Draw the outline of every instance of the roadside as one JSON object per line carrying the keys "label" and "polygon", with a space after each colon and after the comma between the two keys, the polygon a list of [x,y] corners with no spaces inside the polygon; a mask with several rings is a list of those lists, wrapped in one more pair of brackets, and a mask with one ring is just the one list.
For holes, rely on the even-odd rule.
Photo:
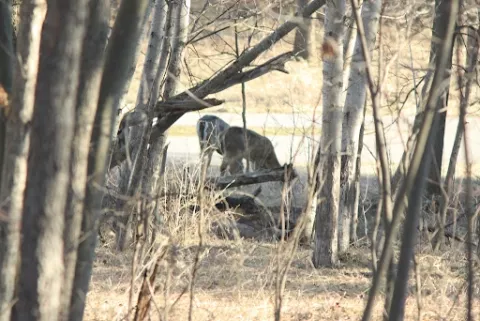
{"label": "roadside", "polygon": [[[293,157],[296,165],[305,167],[312,158],[312,152],[317,145],[321,128],[321,119],[313,120],[311,116],[304,114],[282,114],[264,113],[250,115],[247,120],[247,127],[253,130],[266,135],[273,143],[280,163],[290,162]],[[170,129],[168,139],[170,143],[169,156],[191,162],[197,162],[199,155],[199,146],[195,131],[195,126],[198,119],[207,112],[199,113],[195,112],[186,114],[180,118],[176,124]],[[393,164],[397,164],[401,158],[404,149],[403,147],[408,138],[409,129],[413,121],[413,116],[407,116],[400,119],[389,116],[383,116],[389,157]],[[371,117],[367,117],[362,163],[365,170],[370,171],[365,167],[371,167],[371,171],[375,171],[375,140],[373,123]],[[480,117],[468,117],[468,131],[471,160],[475,165],[480,164]],[[448,164],[458,121],[458,117],[448,117],[447,122],[445,139],[444,164]],[[241,114],[227,113],[214,113],[232,125],[243,126]],[[458,166],[464,167],[465,159],[463,145],[459,155]],[[218,165],[222,159],[219,155],[215,155],[212,160],[212,165]],[[312,137],[312,127],[316,128],[315,133]],[[443,166],[445,170],[447,166]]]}

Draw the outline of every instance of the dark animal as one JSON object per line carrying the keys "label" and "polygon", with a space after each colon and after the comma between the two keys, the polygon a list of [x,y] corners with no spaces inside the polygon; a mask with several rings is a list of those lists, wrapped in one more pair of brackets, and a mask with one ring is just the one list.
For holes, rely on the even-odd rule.
{"label": "dark animal", "polygon": [[200,147],[201,157],[202,161],[206,155],[207,159],[207,169],[210,165],[214,151],[221,155],[224,155],[221,147],[220,136],[221,133],[230,127],[230,125],[220,118],[216,116],[212,115],[205,115],[197,121],[196,130],[199,141]]}

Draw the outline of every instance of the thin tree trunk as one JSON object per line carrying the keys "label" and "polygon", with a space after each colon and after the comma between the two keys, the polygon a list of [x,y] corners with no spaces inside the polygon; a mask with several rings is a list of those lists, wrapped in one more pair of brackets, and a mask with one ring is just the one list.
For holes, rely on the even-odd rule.
{"label": "thin tree trunk", "polygon": [[[157,152],[154,144],[150,143],[150,147],[147,152],[147,144],[149,140],[151,131],[150,125],[153,120],[153,109],[158,98],[161,85],[161,81],[164,77],[165,72],[167,67],[168,55],[170,51],[170,41],[173,39],[171,26],[175,19],[174,16],[176,11],[180,4],[175,2],[170,2],[167,10],[166,17],[165,30],[162,41],[162,49],[159,62],[152,87],[147,104],[143,109],[148,113],[147,128],[144,127],[131,131],[132,135],[131,139],[136,145],[128,148],[133,156],[134,162],[132,166],[124,168],[121,175],[120,188],[121,193],[131,197],[136,193],[140,184],[143,171],[143,190],[149,195],[150,186],[146,187],[152,180],[156,178],[156,173],[152,173],[147,165],[156,160],[161,160],[161,150]],[[116,248],[120,251],[124,250],[126,239],[127,226],[132,211],[132,207],[126,207],[125,201],[119,200],[117,203],[117,210],[122,212],[121,221],[116,232]],[[164,8],[158,8],[160,11]],[[147,157],[143,156],[148,153]],[[147,167],[145,171],[143,169]]]}
{"label": "thin tree trunk", "polygon": [[361,178],[361,155],[363,147],[364,131],[365,127],[366,105],[366,99],[365,99],[363,111],[363,118],[358,140],[358,146],[356,163],[355,168],[356,168],[352,188],[352,194],[354,198],[352,206],[352,212],[350,228],[350,243],[356,244],[358,240],[357,230],[358,224],[358,215],[360,199],[360,195],[361,185],[360,186]]}
{"label": "thin tree trunk", "polygon": [[[339,251],[344,252],[349,249],[350,237],[350,227],[355,204],[355,179],[358,147],[358,141],[363,118],[365,104],[366,90],[366,82],[364,63],[364,58],[362,52],[360,36],[357,36],[350,72],[345,103],[345,109],[343,117],[342,134],[342,151],[345,153],[342,155],[341,178],[341,195],[340,206],[341,210],[339,218]],[[374,45],[377,32],[382,0],[376,0],[374,1],[368,1],[363,4],[361,13],[367,42],[368,50],[371,51]]]}
{"label": "thin tree trunk", "polygon": [[[11,176],[5,169],[10,162],[8,161],[15,156],[8,153],[3,154],[5,149],[10,147],[7,139],[10,127],[5,114],[5,110],[12,110],[12,114],[10,117],[10,122],[18,119],[17,108],[12,108],[11,104],[16,101],[11,98],[13,85],[17,90],[18,76],[15,80],[15,86],[13,80],[14,58],[13,40],[12,38],[13,30],[11,16],[11,5],[8,1],[0,2],[0,42],[2,45],[0,48],[0,89],[1,93],[0,104],[1,109],[0,114],[0,179],[4,180],[7,175]],[[9,212],[5,205],[2,208],[2,212],[7,213],[8,221],[0,221],[0,321],[6,321],[10,319],[10,308],[12,304],[14,293],[20,242],[20,231],[19,227],[21,218],[21,210],[14,209],[14,212]],[[4,205],[9,192],[6,188],[1,188],[1,200]],[[25,180],[23,180],[22,187],[22,193],[25,184]],[[26,174],[22,172],[24,178]]]}
{"label": "thin tree trunk", "polygon": [[[147,105],[152,92],[152,87],[154,83],[161,58],[162,49],[164,44],[165,32],[165,27],[167,16],[167,3],[163,0],[157,0],[155,4],[151,26],[150,37],[148,47],[141,77],[140,85],[137,96],[136,107],[146,111]],[[158,97],[154,96],[153,99],[156,101]]]}
{"label": "thin tree trunk", "polygon": [[[156,1],[160,1],[163,2],[167,0],[149,0],[147,9],[144,15],[141,19],[140,22],[142,30],[141,36],[136,40],[137,42],[135,48],[134,58],[133,58],[132,62],[129,66],[127,80],[122,90],[122,94],[118,102],[117,109],[123,109],[127,104],[127,100],[131,82],[136,70],[138,59],[141,53],[142,45],[143,40],[147,37],[147,33],[148,29],[146,26],[150,16],[153,7]],[[117,128],[118,126],[114,127]]]}
{"label": "thin tree trunk", "polygon": [[[445,236],[445,225],[449,210],[449,203],[453,194],[455,174],[458,157],[464,132],[463,130],[465,125],[461,123],[466,114],[471,92],[471,88],[478,55],[479,46],[477,36],[477,32],[469,28],[465,31],[467,40],[464,38],[461,33],[457,35],[457,41],[458,51],[462,51],[466,43],[466,55],[464,58],[462,54],[457,55],[459,68],[458,71],[458,84],[460,87],[460,96],[459,121],[457,127],[444,185],[445,192],[440,202],[439,218],[437,216],[437,223],[438,231],[433,241],[433,245],[435,250],[439,249],[444,242]],[[478,28],[479,19],[477,13],[465,12],[464,15],[466,19],[459,25],[475,26]]]}
{"label": "thin tree trunk", "polygon": [[[304,58],[302,59],[308,60],[311,55],[311,31],[312,25],[310,16],[302,19],[302,22],[298,26],[296,30],[294,41],[294,46],[293,50],[297,57]],[[297,0],[297,11],[302,10],[308,4],[308,0]]]}
{"label": "thin tree trunk", "polygon": [[[172,29],[171,48],[171,54],[168,68],[163,97],[165,100],[173,96],[177,89],[177,85],[180,78],[181,70],[181,64],[186,41],[188,36],[189,14],[191,5],[190,0],[176,0],[180,2],[174,5],[178,6],[173,11]],[[166,136],[162,135],[159,139],[150,140],[149,163],[146,172],[146,176],[148,180],[146,183],[146,190],[153,195],[157,189],[157,186],[159,181],[162,161],[161,156]]]}
{"label": "thin tree trunk", "polygon": [[106,1],[100,0],[92,0],[89,5],[90,15],[85,40],[83,44],[80,77],[77,96],[76,109],[76,119],[72,149],[70,169],[71,178],[68,193],[64,238],[65,242],[64,255],[65,264],[64,283],[62,294],[61,320],[70,320],[69,315],[77,256],[77,252],[81,230],[87,180],[88,155],[94,118],[96,112],[104,61],[104,55],[108,32],[108,15],[110,8]]}
{"label": "thin tree trunk", "polygon": [[323,84],[322,92],[323,102],[321,149],[321,157],[325,159],[320,173],[322,185],[319,191],[318,199],[319,203],[316,210],[315,231],[315,248],[313,254],[313,263],[315,267],[336,265],[338,258],[338,241],[337,237],[340,189],[340,169],[341,163],[340,154],[341,150],[342,112],[343,65],[344,18],[346,4],[344,0],[336,0],[327,2],[325,20],[325,41],[331,41],[325,46],[331,46],[334,53],[331,58],[324,57]]}
{"label": "thin tree trunk", "polygon": [[[165,35],[164,29],[167,16],[167,2],[160,0],[155,3],[150,30],[150,37],[148,47],[141,77],[140,87],[137,94],[137,98],[135,110],[147,113],[148,117],[147,126],[151,125],[153,118],[152,111],[154,102],[158,100],[160,81],[156,81],[156,77],[159,66],[162,62],[162,58],[166,62],[166,58],[162,57]],[[141,172],[142,164],[137,161],[142,161],[145,151],[141,149],[143,137],[146,134],[144,125],[137,127],[133,127],[124,134],[129,136],[124,138],[130,143],[126,147],[131,159],[136,160],[135,166],[120,166],[119,190],[121,195],[129,195],[135,191],[128,191],[129,184],[135,172]],[[116,200],[115,203],[116,210],[123,213],[120,219],[120,224],[116,224],[116,242],[117,250],[123,250],[126,238],[125,237],[126,228],[130,214],[127,208],[125,208],[125,202],[121,200]]]}
{"label": "thin tree trunk", "polygon": [[348,86],[348,80],[350,76],[352,62],[357,34],[357,29],[353,17],[349,17],[348,19],[349,21],[347,29],[345,33],[346,35],[344,41],[343,55],[344,63],[343,72],[344,76],[343,81],[343,89],[344,95],[346,95]]}
{"label": "thin tree trunk", "polygon": [[[13,78],[13,68],[15,53],[13,42],[12,7],[11,0],[0,1],[0,83],[0,92],[2,96],[2,105],[8,105],[8,96],[12,94]],[[3,167],[4,158],[6,127],[7,118],[6,112],[7,108],[3,108],[0,112],[0,168]],[[0,183],[2,180],[2,171],[0,171]]]}
{"label": "thin tree trunk", "polygon": [[[441,172],[442,174],[442,160],[444,145],[444,140],[448,101],[450,77],[450,73],[444,73],[444,88],[437,101],[437,110],[439,110],[439,124],[434,134],[432,148],[429,152],[433,152],[434,156],[430,167],[426,190],[427,198],[432,199],[437,203],[442,195]],[[430,65],[435,65],[435,62],[438,58],[438,53],[441,49],[442,43],[438,39],[445,39],[448,25],[444,22],[448,19],[449,13],[450,1],[446,0],[436,0],[435,3],[436,12],[433,23],[432,40],[431,44]],[[454,43],[452,38],[450,55],[446,66],[444,67],[449,71],[452,67],[452,56]]]}
{"label": "thin tree trunk", "polygon": [[74,288],[70,316],[70,321],[82,321],[85,305],[85,294],[88,290],[91,275],[97,237],[98,216],[101,210],[103,195],[102,187],[104,186],[110,146],[117,115],[117,107],[127,80],[129,68],[132,64],[143,28],[142,20],[145,16],[150,0],[123,0],[120,7],[111,36],[108,42],[106,53],[104,71],[102,77],[98,105],[93,128],[87,171],[90,181],[87,187],[82,227],[83,242],[79,244],[75,275]]}
{"label": "thin tree trunk", "polygon": [[64,214],[68,188],[70,156],[74,132],[75,104],[80,67],[81,50],[85,31],[87,15],[87,0],[59,1],[47,1],[48,11],[43,25],[38,78],[35,95],[35,105],[32,123],[32,132],[27,174],[27,184],[25,192],[25,203],[23,211],[21,257],[19,284],[19,292],[15,320],[37,320],[54,321],[59,319],[62,282],[64,269],[63,258],[63,250]]}
{"label": "thin tree trunk", "polygon": [[[396,238],[403,211],[405,210],[407,203],[405,197],[411,195],[415,186],[420,185],[416,183],[424,184],[425,176],[421,177],[420,182],[416,181],[422,169],[424,174],[427,172],[423,166],[429,162],[425,162],[424,155],[432,155],[424,151],[429,147],[432,130],[438,120],[438,114],[435,107],[438,96],[441,92],[441,86],[444,78],[445,66],[448,60],[449,50],[455,23],[456,12],[458,8],[458,3],[453,0],[450,12],[451,12],[448,23],[448,32],[436,63],[436,68],[432,83],[432,89],[426,101],[426,108],[419,134],[418,139],[408,172],[403,183],[396,196],[390,228],[387,234],[377,271],[374,276],[367,303],[362,319],[362,321],[370,320],[376,297],[382,279],[393,256],[393,240]],[[390,312],[390,320],[403,319],[403,310],[405,306],[405,294],[408,278],[408,272],[411,256],[403,255],[403,259],[399,264],[400,269],[405,269],[407,278],[399,274],[396,280],[400,285],[400,278],[402,278],[401,288],[397,291],[397,287],[395,285],[395,291]],[[416,208],[410,202],[414,197],[409,200],[408,206],[411,214],[418,213]],[[413,240],[415,236],[405,231],[404,235]],[[414,227],[413,232],[417,232]],[[406,262],[403,260],[409,258]]]}

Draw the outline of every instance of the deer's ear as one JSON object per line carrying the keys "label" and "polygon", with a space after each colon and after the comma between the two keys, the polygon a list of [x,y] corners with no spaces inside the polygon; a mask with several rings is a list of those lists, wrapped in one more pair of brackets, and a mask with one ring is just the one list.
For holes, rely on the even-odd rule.
{"label": "deer's ear", "polygon": [[123,118],[121,122],[122,122],[122,128],[134,126],[141,125],[147,122],[148,118],[146,113],[144,111],[134,110],[135,111],[128,112]]}

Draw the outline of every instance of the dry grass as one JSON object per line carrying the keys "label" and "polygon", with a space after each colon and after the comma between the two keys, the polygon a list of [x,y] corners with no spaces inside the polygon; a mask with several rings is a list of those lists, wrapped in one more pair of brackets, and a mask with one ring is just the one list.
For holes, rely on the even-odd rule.
{"label": "dry grass", "polygon": [[[211,223],[228,217],[230,213],[220,213],[209,207],[205,211],[205,222],[202,249],[197,273],[193,306],[193,320],[273,320],[276,269],[278,265],[278,243],[242,239],[224,240],[207,231]],[[371,260],[366,238],[360,232],[361,244],[341,257],[340,265],[333,269],[315,269],[311,262],[312,249],[304,246],[297,250],[287,276],[282,320],[358,320],[362,313],[371,282]],[[188,212],[188,206],[192,204],[185,195],[195,193],[194,179],[198,174],[198,168],[171,160],[168,167],[166,183],[168,195],[162,202],[163,231],[162,242],[169,235],[169,244],[175,247],[173,267],[164,260],[157,278],[155,296],[151,311],[151,320],[162,320],[165,306],[165,282],[168,269],[173,268],[173,276],[169,289],[168,303],[170,320],[188,320],[189,292],[182,294],[189,287],[194,260],[198,247],[198,233],[199,215]],[[416,250],[421,276],[422,302],[422,320],[464,320],[466,263],[463,243],[455,243],[445,248],[441,254],[432,254],[426,235],[420,235]],[[97,249],[91,289],[87,297],[87,307],[85,320],[124,320],[128,303],[133,245],[123,253],[113,252],[111,243],[107,243]],[[362,178],[362,194],[367,207],[369,202],[374,206],[367,210],[367,224],[360,216],[360,231],[366,223],[369,229],[378,196],[378,187],[374,178]],[[415,320],[418,312],[414,274],[411,270],[405,320]],[[280,203],[279,185],[264,184],[260,199],[271,206]],[[301,171],[299,185],[294,189],[295,201],[301,207],[304,203],[306,173]],[[381,320],[382,296],[378,296],[374,320]],[[210,205],[216,195],[207,193],[205,202]],[[139,288],[141,272],[137,272],[135,290]],[[242,188],[246,192],[253,191],[256,185]],[[280,254],[283,258],[287,254],[281,250]],[[476,299],[480,291],[476,288]],[[476,313],[480,312],[477,304]]]}
{"label": "dry grass", "polygon": [[[210,240],[204,248],[201,262],[198,271],[195,292],[193,320],[273,320],[274,277],[276,262],[276,249],[274,244],[264,244],[251,241],[232,241]],[[282,320],[358,320],[363,310],[370,283],[369,254],[365,247],[350,250],[348,256],[343,257],[340,267],[333,269],[314,269],[310,263],[311,250],[304,248],[298,250],[288,274]],[[438,256],[420,252],[417,258],[420,264],[422,288],[422,320],[464,320],[464,299],[465,285],[464,258],[460,250],[449,250]],[[129,267],[131,260],[131,250],[121,254],[113,253],[107,248],[100,248],[97,252],[97,258],[90,292],[87,298],[86,320],[120,320],[126,313],[129,282]],[[173,287],[170,291],[169,304],[174,302],[188,285],[195,249],[192,247],[179,245],[174,276]],[[165,279],[165,269],[161,270],[158,280],[158,288],[151,314],[152,320],[159,320],[164,307],[163,286]],[[170,311],[170,320],[187,320],[189,301],[186,293]],[[417,313],[414,277],[409,284],[409,296],[406,303],[406,320],[415,320]],[[374,320],[380,320],[382,299],[378,297]],[[476,313],[480,312],[477,304]]]}

